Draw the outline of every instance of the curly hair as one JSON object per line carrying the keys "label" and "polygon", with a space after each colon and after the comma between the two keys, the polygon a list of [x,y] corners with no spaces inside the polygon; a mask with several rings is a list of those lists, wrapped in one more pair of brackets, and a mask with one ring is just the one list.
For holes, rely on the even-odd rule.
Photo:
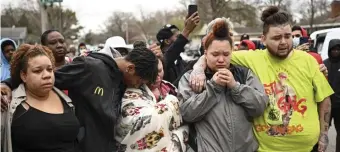
{"label": "curly hair", "polygon": [[40,45],[36,45],[22,44],[18,49],[13,55],[11,62],[10,69],[11,79],[13,87],[14,88],[16,88],[23,82],[20,76],[20,72],[27,72],[28,62],[28,60],[34,57],[39,56],[47,56],[51,61],[53,69],[55,68],[55,60],[52,51],[47,47]]}

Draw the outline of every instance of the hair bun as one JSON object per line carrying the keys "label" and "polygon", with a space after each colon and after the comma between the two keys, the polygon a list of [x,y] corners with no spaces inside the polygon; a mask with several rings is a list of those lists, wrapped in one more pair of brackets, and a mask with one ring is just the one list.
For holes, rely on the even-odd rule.
{"label": "hair bun", "polygon": [[261,19],[264,23],[267,19],[267,18],[279,12],[280,8],[276,6],[270,6],[264,10],[261,16]]}
{"label": "hair bun", "polygon": [[222,20],[218,20],[213,27],[213,35],[217,38],[224,38],[229,36],[229,26]]}
{"label": "hair bun", "polygon": [[133,44],[133,48],[136,49],[143,49],[147,48],[147,46],[145,42],[143,41],[135,41]]}

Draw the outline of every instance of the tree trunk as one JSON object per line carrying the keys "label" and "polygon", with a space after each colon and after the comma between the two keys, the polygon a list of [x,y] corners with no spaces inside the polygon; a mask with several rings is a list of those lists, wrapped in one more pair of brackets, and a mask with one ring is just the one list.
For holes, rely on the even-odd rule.
{"label": "tree trunk", "polygon": [[313,27],[314,21],[315,11],[314,0],[310,0],[311,6],[310,22],[310,29],[309,33],[313,32]]}
{"label": "tree trunk", "polygon": [[39,0],[38,1],[40,7],[41,23],[41,33],[45,32],[47,30],[48,26],[48,15],[43,3],[39,2],[41,1]]}
{"label": "tree trunk", "polygon": [[211,0],[210,3],[212,15],[212,19],[218,18],[217,17],[217,13],[218,7],[217,9],[216,2],[218,0]]}

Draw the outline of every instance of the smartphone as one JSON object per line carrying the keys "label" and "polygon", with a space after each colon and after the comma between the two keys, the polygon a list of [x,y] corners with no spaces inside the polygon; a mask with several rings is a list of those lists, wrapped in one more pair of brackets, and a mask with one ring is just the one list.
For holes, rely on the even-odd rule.
{"label": "smartphone", "polygon": [[298,45],[301,45],[309,42],[309,38],[307,37],[300,37],[300,44]]}
{"label": "smartphone", "polygon": [[188,17],[189,17],[193,14],[198,11],[198,9],[197,5],[189,5],[188,8]]}

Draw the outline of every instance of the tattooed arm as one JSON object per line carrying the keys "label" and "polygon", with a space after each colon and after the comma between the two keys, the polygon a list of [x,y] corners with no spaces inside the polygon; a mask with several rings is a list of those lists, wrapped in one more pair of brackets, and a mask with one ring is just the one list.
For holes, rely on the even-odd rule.
{"label": "tattooed arm", "polygon": [[329,142],[328,137],[328,132],[330,119],[331,109],[331,105],[330,98],[328,97],[323,100],[323,101],[318,104],[318,108],[320,125],[320,135],[318,143],[318,152],[325,152],[327,148]]}

